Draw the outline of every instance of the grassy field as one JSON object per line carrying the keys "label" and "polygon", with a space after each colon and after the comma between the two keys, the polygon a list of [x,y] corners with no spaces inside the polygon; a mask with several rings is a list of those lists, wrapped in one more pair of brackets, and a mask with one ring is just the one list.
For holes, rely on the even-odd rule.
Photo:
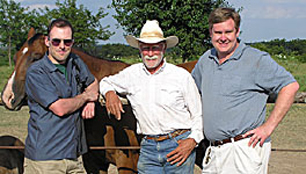
{"label": "grassy field", "polygon": [[[306,136],[304,135],[306,131],[306,104],[294,104],[284,119],[279,125],[272,136],[273,148],[290,149],[306,149]],[[10,111],[6,109],[2,106],[0,106],[0,135],[12,135],[17,137],[24,141],[26,137],[27,133],[27,123],[29,118],[28,107],[24,106],[20,111]],[[274,105],[269,103],[267,106],[267,112],[269,113],[272,109]]]}
{"label": "grassy field", "polygon": [[[272,148],[276,150],[306,150],[306,138],[305,134],[306,130],[306,104],[294,104],[290,110],[287,115],[274,132],[272,136]],[[303,173],[306,169],[304,164],[306,159],[306,152],[277,151],[273,151],[271,155],[271,159],[269,165],[269,174],[298,174]],[[20,111],[10,111],[6,109],[2,106],[0,106],[0,135],[10,135],[20,138],[24,143],[27,133],[27,123],[29,118],[28,107],[24,106]],[[268,103],[267,108],[268,113],[271,111],[274,105]]]}

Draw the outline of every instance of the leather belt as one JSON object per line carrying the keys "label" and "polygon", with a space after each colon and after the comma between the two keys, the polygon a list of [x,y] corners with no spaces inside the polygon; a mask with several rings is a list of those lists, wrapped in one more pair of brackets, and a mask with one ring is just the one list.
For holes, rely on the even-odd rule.
{"label": "leather belt", "polygon": [[248,138],[246,137],[241,136],[243,135],[239,135],[237,136],[233,138],[232,138],[224,139],[220,141],[216,141],[212,142],[211,143],[212,146],[218,146],[223,145],[227,143],[232,142],[232,139],[233,139],[234,142],[237,141],[241,140],[245,138]]}
{"label": "leather belt", "polygon": [[148,139],[153,140],[158,142],[166,140],[171,138],[176,137],[188,131],[190,131],[190,129],[177,129],[179,130],[175,130],[174,132],[164,135],[158,136],[151,136],[149,135],[145,136],[147,140]]}

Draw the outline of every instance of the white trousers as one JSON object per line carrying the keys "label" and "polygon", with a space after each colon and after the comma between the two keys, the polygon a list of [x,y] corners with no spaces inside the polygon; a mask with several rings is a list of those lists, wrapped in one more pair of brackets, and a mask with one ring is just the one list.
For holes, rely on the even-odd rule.
{"label": "white trousers", "polygon": [[234,142],[227,143],[223,145],[219,146],[211,146],[207,148],[203,161],[203,167],[202,174],[268,174],[268,164],[271,152],[271,142],[265,143],[261,148],[258,142],[254,149],[251,145],[249,148],[248,143],[251,138],[245,138],[245,139]]}

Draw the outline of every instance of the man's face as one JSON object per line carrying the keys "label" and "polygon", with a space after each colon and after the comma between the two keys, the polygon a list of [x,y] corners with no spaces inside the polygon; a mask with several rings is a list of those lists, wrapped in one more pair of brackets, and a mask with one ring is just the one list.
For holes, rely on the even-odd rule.
{"label": "man's face", "polygon": [[238,46],[238,42],[237,39],[239,35],[239,28],[238,31],[235,29],[235,24],[233,19],[229,19],[224,22],[213,24],[213,26],[211,30],[210,29],[210,34],[212,43],[216,50],[217,50],[219,59],[222,58],[228,58],[233,54],[235,50]]}
{"label": "man's face", "polygon": [[64,28],[53,27],[51,31],[50,30],[49,39],[47,36],[45,39],[45,43],[49,48],[48,47],[49,53],[49,57],[52,62],[56,64],[61,64],[65,63],[68,56],[70,54],[73,43],[72,36],[72,31],[70,27],[62,27]]}
{"label": "man's face", "polygon": [[148,70],[152,70],[156,69],[156,70],[163,64],[161,64],[166,47],[166,44],[164,43],[151,44],[143,43],[139,43],[139,48],[143,62]]}

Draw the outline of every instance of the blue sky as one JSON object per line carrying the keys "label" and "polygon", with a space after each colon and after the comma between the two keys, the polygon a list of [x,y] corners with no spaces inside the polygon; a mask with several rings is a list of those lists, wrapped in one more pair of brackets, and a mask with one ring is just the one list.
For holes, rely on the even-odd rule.
{"label": "blue sky", "polygon": [[[290,40],[299,38],[300,39],[306,39],[306,0],[226,0],[236,8],[243,7],[241,14],[242,19],[241,28],[242,33],[241,33],[240,37],[243,41],[247,42],[268,41],[276,38]],[[124,32],[121,28],[117,29],[115,25],[117,21],[110,16],[115,13],[113,9],[105,9],[110,14],[101,21],[103,24],[111,26],[111,30],[117,33],[108,40],[101,43],[126,43],[123,36]],[[30,8],[36,8],[45,6],[54,7],[56,0],[15,0],[16,2],[20,2],[22,6],[30,6]],[[78,0],[77,3],[83,5],[95,13],[99,7],[105,7],[112,2],[109,0]]]}

